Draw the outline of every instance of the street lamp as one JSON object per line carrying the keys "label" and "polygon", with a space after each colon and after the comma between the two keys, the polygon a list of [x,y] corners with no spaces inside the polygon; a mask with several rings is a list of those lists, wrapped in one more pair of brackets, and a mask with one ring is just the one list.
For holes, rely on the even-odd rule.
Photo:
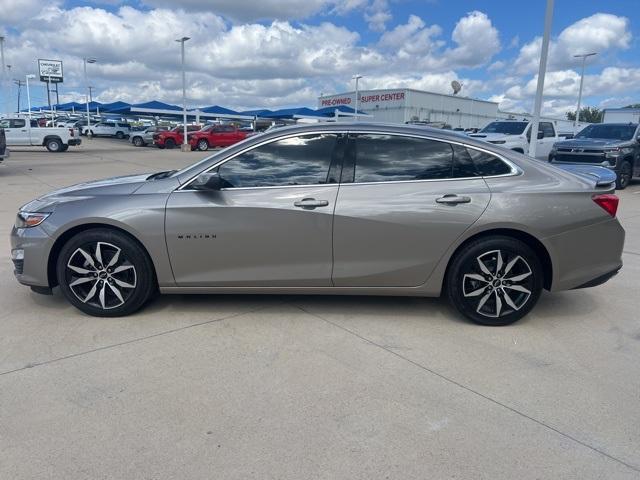
{"label": "street lamp", "polygon": [[576,119],[574,123],[574,135],[577,131],[580,115],[581,104],[581,100],[583,88],[584,75],[585,69],[586,58],[597,55],[597,52],[593,52],[591,53],[574,55],[574,58],[582,58],[581,80],[580,81],[579,92],[577,106],[576,115]]}
{"label": "street lamp", "polygon": [[185,64],[185,42],[191,38],[186,36],[179,39],[174,40],[181,44],[181,56],[182,78],[183,121],[183,142],[180,150],[184,152],[189,151],[187,144],[187,124],[186,101],[186,87]]}
{"label": "street lamp", "polygon": [[358,87],[359,83],[359,79],[363,78],[363,76],[358,74],[357,74],[352,77],[352,80],[355,80],[355,115],[356,121],[358,118],[358,108],[359,92]]}
{"label": "street lamp", "polygon": [[31,106],[30,95],[29,84],[29,80],[35,78],[35,74],[27,74],[26,76],[25,74],[26,84],[27,93],[28,105],[28,112],[29,122],[31,122]]}
{"label": "street lamp", "polygon": [[90,117],[90,110],[89,106],[90,98],[90,93],[87,74],[87,64],[89,63],[93,64],[97,62],[97,59],[92,57],[83,57],[84,75],[85,85],[87,88],[86,102],[87,118],[87,136],[89,136],[90,126],[91,128]]}

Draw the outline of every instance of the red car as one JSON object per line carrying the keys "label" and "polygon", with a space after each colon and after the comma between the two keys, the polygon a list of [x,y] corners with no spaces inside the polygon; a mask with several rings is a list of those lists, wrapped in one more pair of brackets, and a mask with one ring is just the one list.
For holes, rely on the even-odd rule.
{"label": "red car", "polygon": [[194,150],[206,151],[210,148],[219,147],[226,147],[234,144],[244,139],[252,133],[246,132],[230,125],[210,125],[197,132],[188,135],[188,142]]}
{"label": "red car", "polygon": [[[153,143],[162,149],[163,148],[172,149],[183,142],[183,134],[184,126],[178,126],[171,130],[159,132],[153,135]],[[199,131],[201,127],[197,125],[187,125],[187,134],[189,137],[189,132]]]}

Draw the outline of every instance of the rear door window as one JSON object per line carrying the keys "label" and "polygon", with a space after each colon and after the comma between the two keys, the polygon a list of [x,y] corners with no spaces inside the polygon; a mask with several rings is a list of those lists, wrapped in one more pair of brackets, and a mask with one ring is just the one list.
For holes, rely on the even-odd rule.
{"label": "rear door window", "polygon": [[453,173],[453,150],[451,145],[445,142],[427,139],[384,134],[356,134],[355,139],[355,167],[353,178],[354,183],[377,183],[382,182],[443,179],[451,178]]}
{"label": "rear door window", "polygon": [[552,123],[548,122],[541,122],[540,125],[540,129],[544,134],[544,138],[554,137],[555,135],[555,131]]}
{"label": "rear door window", "polygon": [[512,168],[506,163],[504,161],[493,155],[483,151],[470,148],[466,148],[474,164],[476,169],[481,176],[493,176],[504,175],[512,173]]}

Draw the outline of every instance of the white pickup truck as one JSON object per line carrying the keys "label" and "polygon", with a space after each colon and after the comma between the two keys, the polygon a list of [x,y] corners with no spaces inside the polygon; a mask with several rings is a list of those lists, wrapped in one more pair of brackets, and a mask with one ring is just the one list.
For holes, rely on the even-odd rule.
{"label": "white pickup truck", "polygon": [[69,146],[76,146],[81,144],[81,140],[73,128],[60,127],[56,128],[38,127],[37,121],[22,117],[0,118],[0,127],[5,133],[7,146],[44,146],[51,152],[63,152],[68,150]]}
{"label": "white pickup truck", "polygon": [[[506,120],[491,122],[478,132],[468,136],[504,147],[525,154],[529,153],[531,130],[531,122],[526,121]],[[554,144],[561,139],[558,134],[553,123],[548,121],[540,121],[539,126],[536,150],[536,158],[547,160],[550,152]]]}

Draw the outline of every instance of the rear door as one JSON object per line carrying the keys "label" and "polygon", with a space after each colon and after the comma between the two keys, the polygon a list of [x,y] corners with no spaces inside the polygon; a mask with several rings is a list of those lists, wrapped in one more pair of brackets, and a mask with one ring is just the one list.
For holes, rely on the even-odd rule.
{"label": "rear door", "polygon": [[536,153],[536,157],[542,159],[548,159],[549,154],[553,145],[557,140],[556,134],[554,126],[552,122],[540,122],[539,127],[539,131],[543,132],[543,138],[538,140],[537,150]]}
{"label": "rear door", "polygon": [[9,145],[31,145],[30,130],[27,124],[28,119],[20,118],[15,119],[10,119],[0,120],[0,128],[5,128],[6,143]]}
{"label": "rear door", "polygon": [[335,286],[361,287],[383,287],[416,286],[425,283],[438,262],[452,243],[477,220],[488,204],[490,197],[489,189],[475,168],[466,147],[433,139],[393,135],[364,133],[350,136],[334,218],[334,266],[332,279]]}
{"label": "rear door", "polygon": [[333,212],[337,196],[341,153],[345,139],[337,133],[295,135],[271,141],[234,156],[216,168],[225,185],[221,191],[198,191],[185,188],[174,192],[169,198],[166,209],[166,241],[176,282],[180,286],[229,286],[252,287],[286,286],[295,287],[331,285]]}

